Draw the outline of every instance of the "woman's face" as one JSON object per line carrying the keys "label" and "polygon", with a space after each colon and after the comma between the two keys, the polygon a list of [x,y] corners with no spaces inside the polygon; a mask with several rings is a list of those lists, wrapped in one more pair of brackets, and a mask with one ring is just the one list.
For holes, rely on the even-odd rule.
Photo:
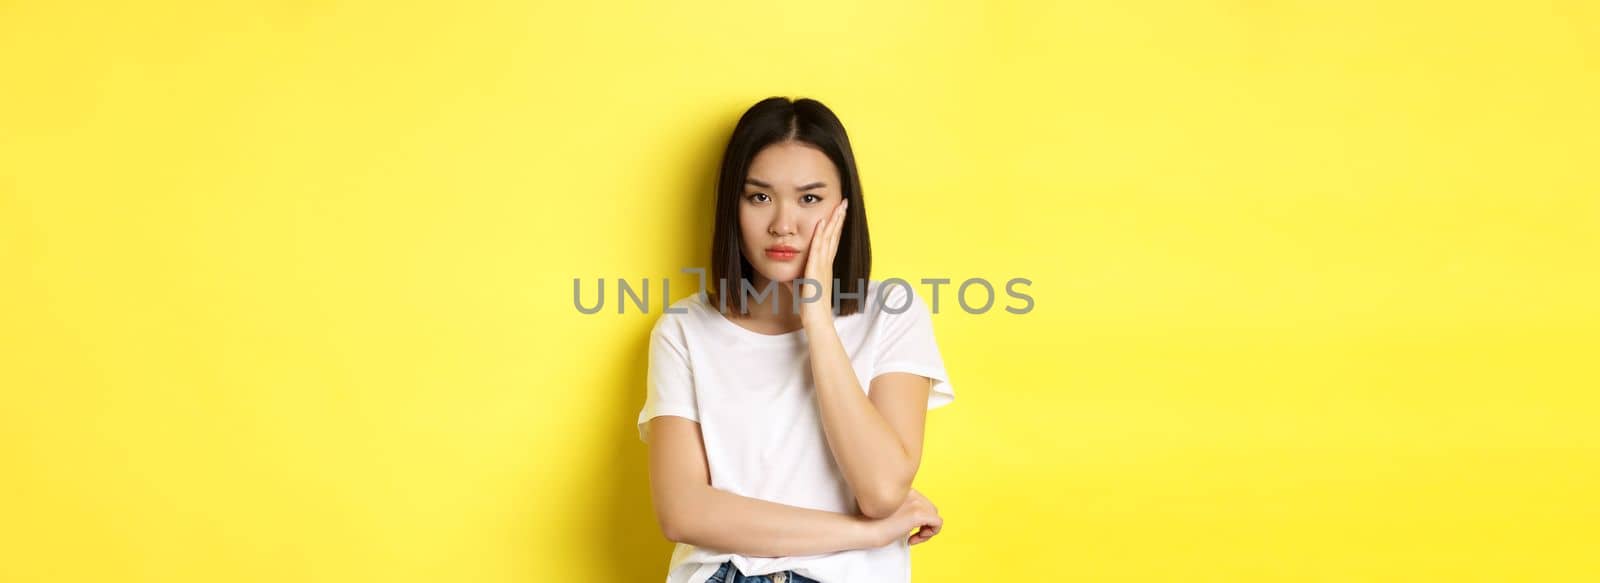
{"label": "woman's face", "polygon": [[821,220],[843,201],[838,169],[822,151],[804,143],[789,141],[774,144],[762,149],[751,161],[739,205],[740,247],[745,258],[765,280],[785,283],[802,276],[813,231]]}

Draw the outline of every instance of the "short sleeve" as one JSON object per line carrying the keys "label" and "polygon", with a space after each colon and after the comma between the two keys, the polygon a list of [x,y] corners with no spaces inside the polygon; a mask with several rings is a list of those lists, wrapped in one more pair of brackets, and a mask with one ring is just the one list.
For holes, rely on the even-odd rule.
{"label": "short sleeve", "polygon": [[[878,313],[877,354],[872,373],[872,377],[891,372],[906,372],[928,377],[933,381],[929,397],[928,410],[952,403],[954,395],[935,337],[930,313],[925,303],[906,286],[890,286],[884,302]],[[891,312],[903,307],[907,308],[897,313]]]}
{"label": "short sleeve", "polygon": [[654,417],[665,415],[679,416],[694,421],[699,421],[692,374],[687,355],[687,347],[680,324],[669,315],[663,314],[652,329],[649,342],[645,401],[637,420],[639,438],[647,443],[647,422]]}

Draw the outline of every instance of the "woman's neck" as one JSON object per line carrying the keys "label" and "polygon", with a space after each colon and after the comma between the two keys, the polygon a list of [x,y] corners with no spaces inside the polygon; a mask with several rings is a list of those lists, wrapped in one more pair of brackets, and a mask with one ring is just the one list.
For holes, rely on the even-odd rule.
{"label": "woman's neck", "polygon": [[[792,331],[802,328],[802,321],[796,306],[795,288],[792,282],[779,282],[775,284],[763,276],[757,275],[753,279],[754,293],[746,294],[741,290],[748,312],[748,317],[752,323],[759,324],[762,328],[784,331]],[[772,292],[763,294],[769,286],[773,288]]]}

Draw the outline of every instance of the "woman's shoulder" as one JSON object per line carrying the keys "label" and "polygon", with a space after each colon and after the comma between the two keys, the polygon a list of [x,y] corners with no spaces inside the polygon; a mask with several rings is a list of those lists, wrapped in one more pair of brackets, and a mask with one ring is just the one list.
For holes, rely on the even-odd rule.
{"label": "woman's shoulder", "polygon": [[863,312],[878,316],[885,316],[903,313],[912,309],[921,309],[924,303],[915,291],[911,282],[898,278],[889,278],[884,280],[874,279],[868,280],[866,296],[863,302]]}
{"label": "woman's shoulder", "polygon": [[674,331],[681,334],[684,328],[690,324],[704,318],[707,306],[705,291],[700,291],[673,302],[657,316],[653,327],[657,334],[667,331]]}

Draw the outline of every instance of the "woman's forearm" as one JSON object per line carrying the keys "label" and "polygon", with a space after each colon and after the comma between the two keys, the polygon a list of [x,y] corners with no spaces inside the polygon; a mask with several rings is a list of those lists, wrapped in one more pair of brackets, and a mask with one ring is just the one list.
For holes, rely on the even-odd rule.
{"label": "woman's forearm", "polygon": [[686,512],[676,524],[675,541],[715,550],[751,556],[773,557],[816,554],[881,546],[874,520],[861,516],[788,505],[740,495],[708,486],[696,489],[695,503],[686,506]]}
{"label": "woman's forearm", "polygon": [[861,510],[866,517],[877,518],[888,516],[903,502],[917,470],[917,463],[909,454],[899,436],[862,389],[841,339],[832,326],[818,326],[814,333],[808,334],[812,368],[820,416],[828,446]]}

